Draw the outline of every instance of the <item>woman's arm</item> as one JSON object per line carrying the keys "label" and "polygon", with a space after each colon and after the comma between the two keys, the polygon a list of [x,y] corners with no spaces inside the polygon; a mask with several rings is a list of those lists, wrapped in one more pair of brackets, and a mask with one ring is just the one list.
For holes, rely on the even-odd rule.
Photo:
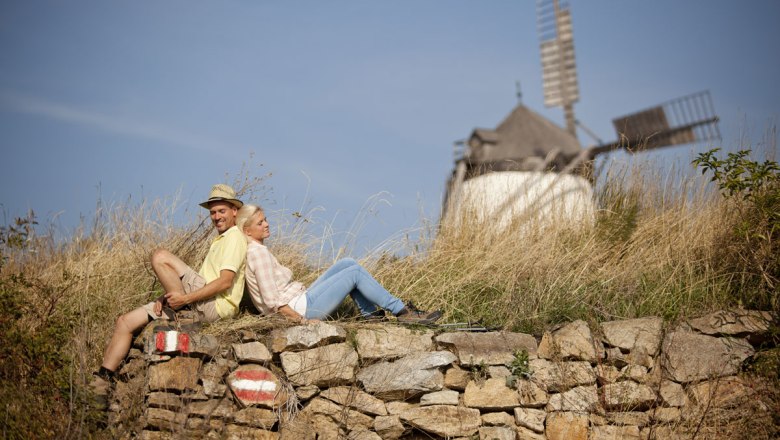
{"label": "woman's arm", "polygon": [[274,271],[274,267],[276,263],[271,253],[267,248],[259,246],[250,246],[247,253],[246,268],[248,272],[251,271],[257,283],[259,292],[255,292],[250,288],[250,294],[254,296],[259,295],[266,306],[273,311],[277,311],[279,307],[286,305],[282,297],[282,293],[278,289]]}
{"label": "woman's arm", "polygon": [[321,322],[317,319],[307,319],[298,313],[288,305],[284,305],[278,308],[278,313],[284,316],[289,320],[303,324]]}

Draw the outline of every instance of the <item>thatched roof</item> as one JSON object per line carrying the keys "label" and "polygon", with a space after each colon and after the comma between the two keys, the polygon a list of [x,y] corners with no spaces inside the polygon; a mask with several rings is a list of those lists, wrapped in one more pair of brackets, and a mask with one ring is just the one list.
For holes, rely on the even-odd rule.
{"label": "thatched roof", "polygon": [[505,161],[515,161],[520,162],[533,157],[544,159],[551,151],[558,149],[564,157],[573,157],[581,151],[581,147],[577,139],[568,132],[551,121],[520,104],[493,130],[479,128],[474,130],[469,140],[470,153],[469,160],[475,164]]}

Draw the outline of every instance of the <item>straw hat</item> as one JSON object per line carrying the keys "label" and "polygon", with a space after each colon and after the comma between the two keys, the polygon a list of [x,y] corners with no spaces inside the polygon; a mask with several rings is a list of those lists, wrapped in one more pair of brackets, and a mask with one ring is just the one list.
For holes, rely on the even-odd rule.
{"label": "straw hat", "polygon": [[218,201],[225,201],[232,204],[237,208],[241,208],[244,204],[240,200],[236,199],[236,194],[233,188],[225,184],[215,184],[212,188],[207,201],[199,204],[203,208],[209,209],[209,204]]}

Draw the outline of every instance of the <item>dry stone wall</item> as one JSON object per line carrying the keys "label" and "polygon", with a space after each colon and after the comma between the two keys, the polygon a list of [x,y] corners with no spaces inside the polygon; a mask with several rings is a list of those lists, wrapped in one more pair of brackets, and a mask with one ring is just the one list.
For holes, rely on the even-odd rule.
{"label": "dry stone wall", "polygon": [[275,329],[267,332],[244,329],[229,341],[198,333],[180,322],[152,325],[140,336],[121,372],[109,413],[109,430],[117,437],[152,439],[185,438],[274,439],[347,439],[364,440],[409,438],[516,439],[632,439],[772,437],[774,408],[756,384],[739,373],[758,345],[768,337],[774,317],[765,312],[736,310],[713,313],[666,329],[662,320],[654,317],[601,323],[596,329],[579,320],[545,332],[539,341],[531,335],[508,332],[444,332],[386,324],[343,325],[334,322]]}

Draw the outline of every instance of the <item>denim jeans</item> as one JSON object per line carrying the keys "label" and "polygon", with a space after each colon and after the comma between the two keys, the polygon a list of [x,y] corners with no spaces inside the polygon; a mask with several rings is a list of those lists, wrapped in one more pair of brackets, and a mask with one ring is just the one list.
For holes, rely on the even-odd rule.
{"label": "denim jeans", "polygon": [[404,306],[402,301],[388,292],[361,266],[354,259],[340,259],[315,281],[308,290],[306,294],[307,305],[305,319],[321,319],[327,317],[337,308],[347,295],[350,295],[357,305],[362,315],[367,316],[373,312],[379,307],[396,314],[402,310]]}

